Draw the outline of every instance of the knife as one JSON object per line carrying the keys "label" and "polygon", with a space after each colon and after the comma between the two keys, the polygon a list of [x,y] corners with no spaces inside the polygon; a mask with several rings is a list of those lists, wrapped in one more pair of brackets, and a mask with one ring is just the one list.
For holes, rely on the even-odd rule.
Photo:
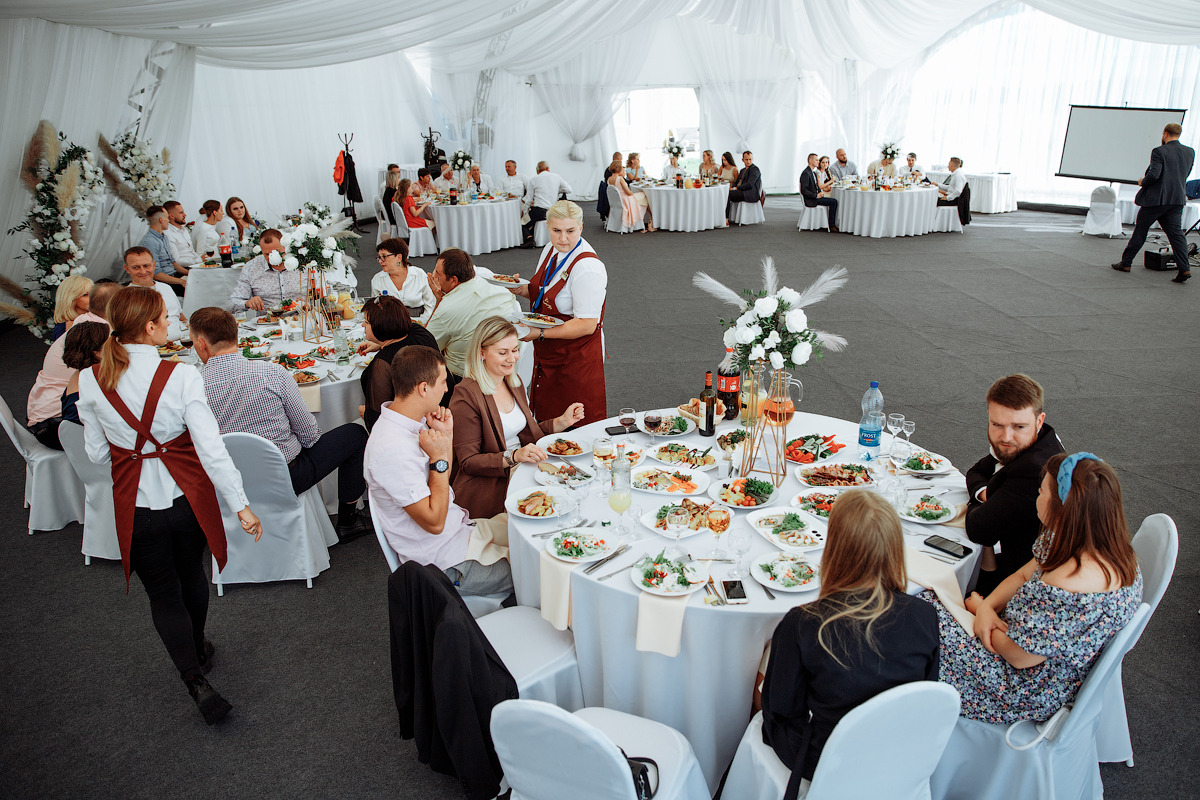
{"label": "knife", "polygon": [[586,478],[592,478],[592,474],[581,468],[576,465],[572,464],[561,457],[557,456],[553,456],[559,461],[568,466],[574,467],[578,473]]}
{"label": "knife", "polygon": [[549,538],[575,529],[591,527],[595,526],[596,522],[592,520],[576,526],[571,526],[558,530],[542,533],[532,534],[530,538],[542,539]]}
{"label": "knife", "polygon": [[611,554],[587,566],[583,569],[584,574],[591,574],[610,561],[629,550],[629,545],[624,544]]}

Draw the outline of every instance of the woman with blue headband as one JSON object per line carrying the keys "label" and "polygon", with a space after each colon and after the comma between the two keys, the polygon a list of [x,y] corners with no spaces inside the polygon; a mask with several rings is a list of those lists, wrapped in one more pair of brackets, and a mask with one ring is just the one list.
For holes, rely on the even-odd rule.
{"label": "woman with blue headband", "polygon": [[1072,699],[1104,645],[1131,619],[1142,598],[1142,578],[1124,514],[1119,483],[1112,468],[1091,453],[1054,454],[1046,464],[1036,508],[1044,529],[1033,548],[1034,558],[998,586],[986,599],[973,592],[965,604],[976,616],[973,637],[928,593],[938,612],[941,637],[941,680],[955,686],[962,696],[962,716],[986,722],[1005,724],[1023,719],[1044,720]]}

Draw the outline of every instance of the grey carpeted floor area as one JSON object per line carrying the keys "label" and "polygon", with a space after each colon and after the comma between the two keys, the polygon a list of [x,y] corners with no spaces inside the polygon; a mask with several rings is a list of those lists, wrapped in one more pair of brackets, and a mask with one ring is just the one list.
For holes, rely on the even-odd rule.
{"label": "grey carpeted floor area", "polygon": [[[986,450],[984,394],[993,379],[1016,370],[1032,374],[1047,388],[1047,416],[1070,450],[1090,449],[1113,463],[1120,473],[1131,527],[1155,511],[1172,515],[1181,530],[1180,557],[1171,587],[1137,648],[1125,660],[1124,680],[1137,767],[1102,767],[1108,798],[1190,798],[1200,795],[1196,739],[1200,588],[1200,550],[1192,540],[1200,518],[1186,430],[1196,395],[1200,348],[1191,338],[1200,302],[1200,284],[1173,285],[1165,273],[1111,271],[1124,243],[1079,236],[1082,218],[1019,212],[998,216],[977,215],[966,233],[882,240],[796,231],[797,198],[771,198],[765,225],[695,234],[605,235],[589,208],[586,233],[610,271],[607,322],[609,409],[669,405],[696,394],[723,353],[717,319],[728,311],[690,285],[691,274],[702,269],[735,287],[758,287],[761,256],[775,257],[783,283],[801,290],[827,266],[840,263],[850,270],[849,287],[809,311],[813,325],[848,337],[850,347],[798,371],[806,387],[803,410],[855,419],[868,380],[879,379],[888,407],[917,420],[916,441],[968,466]],[[11,446],[0,455],[0,505],[7,526],[0,540],[0,668],[6,708],[0,720],[0,795],[121,797],[324,796],[460,797],[457,783],[417,763],[412,743],[399,740],[390,689],[384,562],[372,537],[332,548],[331,567],[307,590],[302,583],[235,586],[211,602],[209,632],[219,651],[212,682],[236,707],[229,721],[215,729],[206,728],[175,674],[150,623],[145,594],[135,578],[126,597],[118,563],[83,565],[79,526],[28,536],[22,507],[23,463]],[[23,329],[0,334],[1,393],[19,419],[44,351]],[[477,258],[496,270],[533,273],[534,252],[513,250]],[[373,271],[373,227],[364,238],[363,287]]]}

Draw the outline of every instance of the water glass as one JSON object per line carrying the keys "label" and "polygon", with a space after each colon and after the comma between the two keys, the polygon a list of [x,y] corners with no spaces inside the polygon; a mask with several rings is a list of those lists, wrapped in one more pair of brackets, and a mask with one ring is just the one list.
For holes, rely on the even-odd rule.
{"label": "water glass", "polygon": [[749,576],[749,572],[742,560],[750,550],[752,543],[752,534],[746,527],[740,527],[730,531],[729,538],[730,549],[735,559],[735,568],[728,573],[729,577],[740,580]]}
{"label": "water glass", "polygon": [[597,483],[599,487],[598,496],[607,499],[611,482],[611,461],[614,455],[615,447],[611,438],[602,437],[594,440],[592,452],[594,469]]}
{"label": "water glass", "polygon": [[914,431],[915,433],[915,421],[910,419],[906,419],[903,424],[903,432],[911,448],[911,436]]}
{"label": "water glass", "polygon": [[667,549],[665,554],[667,558],[678,561],[682,559],[686,553],[679,543],[683,532],[687,529],[690,518],[689,512],[681,506],[674,506],[668,510],[665,521],[668,534],[674,538],[674,544]]}
{"label": "water glass", "polygon": [[886,424],[888,430],[892,435],[892,444],[894,448],[898,433],[902,430],[905,417],[903,414],[896,413],[892,413],[887,416]]}
{"label": "water glass", "polygon": [[590,482],[582,482],[567,480],[564,484],[574,505],[574,512],[572,516],[572,521],[567,524],[572,525],[584,525],[585,519],[582,510],[582,504],[586,499],[590,490]]}

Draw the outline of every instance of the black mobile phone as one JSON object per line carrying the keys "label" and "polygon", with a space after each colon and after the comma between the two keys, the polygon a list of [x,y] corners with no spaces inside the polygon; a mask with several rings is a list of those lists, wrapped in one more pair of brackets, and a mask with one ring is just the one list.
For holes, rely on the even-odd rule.
{"label": "black mobile phone", "polygon": [[932,535],[923,541],[927,546],[957,558],[963,558],[972,551],[964,545],[939,535]]}
{"label": "black mobile phone", "polygon": [[605,429],[606,433],[611,436],[624,435],[631,431],[627,431],[625,427],[619,425],[610,427]]}
{"label": "black mobile phone", "polygon": [[722,586],[726,601],[730,604],[739,604],[748,602],[743,583],[739,580],[722,580]]}

